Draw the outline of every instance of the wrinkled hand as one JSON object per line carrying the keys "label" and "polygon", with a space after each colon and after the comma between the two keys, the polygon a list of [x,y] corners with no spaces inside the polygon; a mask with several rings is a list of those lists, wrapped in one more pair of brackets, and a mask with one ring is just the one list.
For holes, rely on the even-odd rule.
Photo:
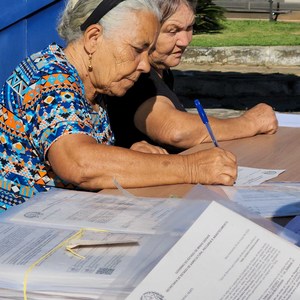
{"label": "wrinkled hand", "polygon": [[158,146],[155,146],[145,141],[142,141],[135,143],[129,148],[132,150],[140,152],[156,154],[168,154],[168,153],[165,149]]}
{"label": "wrinkled hand", "polygon": [[273,134],[277,131],[278,127],[278,122],[275,113],[272,108],[272,107],[264,103],[260,103],[255,106],[247,111],[243,114],[243,117],[247,118],[253,125],[255,130],[255,134],[263,134],[261,133],[269,134]]}
{"label": "wrinkled hand", "polygon": [[216,147],[211,149],[205,150],[200,151],[189,155],[187,155],[187,166],[189,170],[191,178],[190,177],[190,182],[195,183],[210,184],[233,185],[236,180],[237,176],[237,166],[236,157],[230,152],[224,150],[220,148]]}

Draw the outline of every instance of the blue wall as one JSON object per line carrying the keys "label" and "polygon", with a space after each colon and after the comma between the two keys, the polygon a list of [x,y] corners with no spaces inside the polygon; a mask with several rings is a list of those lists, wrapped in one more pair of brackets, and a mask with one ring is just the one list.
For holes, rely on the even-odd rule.
{"label": "blue wall", "polygon": [[42,49],[52,42],[56,42],[63,46],[63,42],[59,37],[56,31],[56,27],[59,15],[64,6],[64,0],[1,0],[0,3],[0,87],[19,62],[29,55]]}

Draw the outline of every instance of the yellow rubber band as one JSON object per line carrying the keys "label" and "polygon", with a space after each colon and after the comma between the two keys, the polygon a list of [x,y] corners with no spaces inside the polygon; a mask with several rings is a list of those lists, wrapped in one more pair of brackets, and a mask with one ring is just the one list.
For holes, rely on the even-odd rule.
{"label": "yellow rubber band", "polygon": [[[82,228],[72,236],[62,242],[39,259],[35,262],[29,266],[29,268],[25,271],[23,283],[23,296],[24,300],[28,300],[27,295],[27,289],[28,279],[29,275],[36,266],[51,255],[56,251],[64,246],[72,240],[77,238],[77,239],[82,237],[85,231],[104,232],[108,232],[108,230],[105,230],[93,228]],[[75,255],[80,257],[80,255],[72,253]]]}

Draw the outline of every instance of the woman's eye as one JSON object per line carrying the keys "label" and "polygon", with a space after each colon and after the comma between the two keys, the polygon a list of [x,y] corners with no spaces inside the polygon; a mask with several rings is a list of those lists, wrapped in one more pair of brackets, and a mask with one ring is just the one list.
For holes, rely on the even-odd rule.
{"label": "woman's eye", "polygon": [[143,53],[144,52],[144,48],[135,48],[135,52],[139,54]]}

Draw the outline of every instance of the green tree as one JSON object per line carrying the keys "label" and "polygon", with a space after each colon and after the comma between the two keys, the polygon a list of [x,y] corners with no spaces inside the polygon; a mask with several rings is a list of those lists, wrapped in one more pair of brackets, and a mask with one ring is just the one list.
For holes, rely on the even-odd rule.
{"label": "green tree", "polygon": [[224,12],[225,12],[224,8],[218,6],[211,1],[213,0],[198,0],[198,3],[196,9],[196,19],[194,27],[194,33],[198,34],[201,33],[212,33],[221,31],[224,27],[221,23],[222,20],[225,20]]}

